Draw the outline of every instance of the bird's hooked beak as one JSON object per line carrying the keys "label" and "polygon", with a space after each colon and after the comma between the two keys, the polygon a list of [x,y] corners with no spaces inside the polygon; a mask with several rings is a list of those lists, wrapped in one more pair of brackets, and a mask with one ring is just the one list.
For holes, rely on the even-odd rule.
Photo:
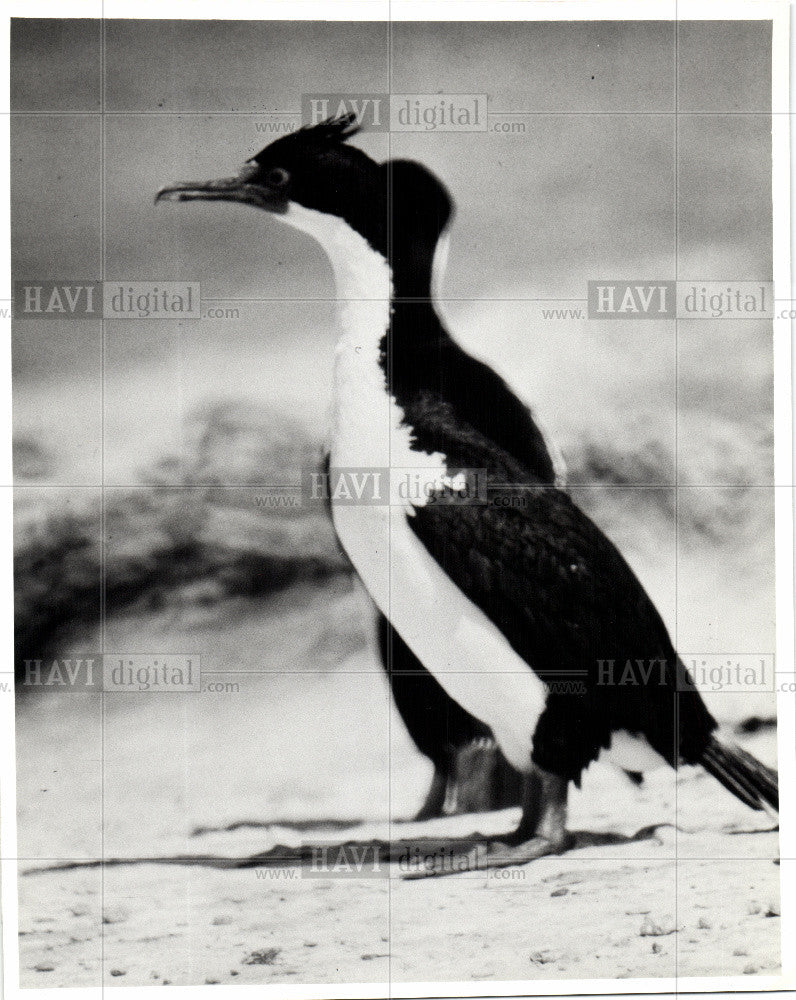
{"label": "bird's hooked beak", "polygon": [[285,212],[288,206],[283,194],[254,179],[259,172],[258,165],[247,162],[236,176],[206,181],[181,181],[164,186],[156,194],[155,201],[175,201],[179,202],[195,200],[218,201],[229,201],[252,205],[271,212]]}

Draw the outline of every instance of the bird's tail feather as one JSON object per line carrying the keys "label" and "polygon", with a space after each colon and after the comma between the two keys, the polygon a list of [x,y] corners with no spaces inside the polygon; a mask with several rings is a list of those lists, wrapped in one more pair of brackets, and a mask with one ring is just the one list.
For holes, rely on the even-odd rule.
{"label": "bird's tail feather", "polygon": [[768,811],[772,809],[778,811],[778,777],[777,772],[766,766],[740,747],[720,742],[713,736],[701,756],[699,763],[728,790],[753,809]]}

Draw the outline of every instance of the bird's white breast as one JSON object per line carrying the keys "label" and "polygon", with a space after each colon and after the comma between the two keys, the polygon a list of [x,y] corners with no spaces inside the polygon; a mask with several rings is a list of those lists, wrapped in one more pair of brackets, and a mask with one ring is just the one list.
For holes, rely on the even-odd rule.
{"label": "bird's white breast", "polygon": [[547,699],[544,684],[507,643],[501,632],[451,580],[416,537],[407,520],[423,502],[422,495],[408,503],[394,488],[410,472],[415,483],[436,484],[448,481],[445,455],[412,450],[412,430],[403,423],[403,411],[389,394],[380,360],[380,345],[389,323],[392,282],[388,262],[341,220],[297,206],[282,218],[316,237],[329,255],[336,276],[342,329],[336,352],[331,462],[332,470],[390,469],[392,490],[385,505],[332,502],[334,525],[343,546],[375,603],[426,667],[457,702],[490,727],[508,760],[523,772],[530,767],[533,731]]}

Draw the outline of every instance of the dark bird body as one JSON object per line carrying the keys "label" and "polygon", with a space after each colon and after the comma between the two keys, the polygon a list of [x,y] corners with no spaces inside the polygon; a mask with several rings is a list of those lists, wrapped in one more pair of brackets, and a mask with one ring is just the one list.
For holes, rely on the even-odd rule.
{"label": "dark bird body", "polygon": [[[738,748],[719,741],[714,721],[678,657],[659,613],[617,548],[555,483],[555,471],[545,440],[528,410],[493,370],[466,354],[447,333],[433,305],[431,284],[435,248],[452,212],[448,193],[431,173],[418,164],[395,160],[379,166],[345,141],[354,131],[351,118],[331,121],[278,140],[255,157],[240,176],[223,182],[176,185],[162,193],[174,199],[244,200],[316,236],[329,255],[338,282],[342,331],[337,353],[331,467],[412,469],[425,488],[420,499],[407,500],[391,492],[389,506],[333,504],[333,519],[342,544],[378,607],[409,649],[449,697],[492,732],[506,758],[523,776],[523,816],[510,844],[491,845],[486,864],[497,868],[565,849],[570,841],[565,827],[568,784],[605,750],[624,766],[640,771],[651,762],[700,764],[752,808],[777,807],[776,774]],[[624,687],[608,683],[602,665],[609,661],[654,664],[647,683]],[[488,489],[476,502],[443,502],[462,487],[462,470],[478,470]],[[578,683],[561,687],[562,677]]]}

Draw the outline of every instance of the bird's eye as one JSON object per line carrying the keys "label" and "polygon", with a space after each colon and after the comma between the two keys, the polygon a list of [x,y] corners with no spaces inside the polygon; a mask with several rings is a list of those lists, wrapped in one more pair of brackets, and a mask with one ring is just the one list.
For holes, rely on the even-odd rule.
{"label": "bird's eye", "polygon": [[268,186],[278,188],[284,186],[290,178],[288,171],[281,167],[277,167],[270,170],[266,177],[266,182]]}

